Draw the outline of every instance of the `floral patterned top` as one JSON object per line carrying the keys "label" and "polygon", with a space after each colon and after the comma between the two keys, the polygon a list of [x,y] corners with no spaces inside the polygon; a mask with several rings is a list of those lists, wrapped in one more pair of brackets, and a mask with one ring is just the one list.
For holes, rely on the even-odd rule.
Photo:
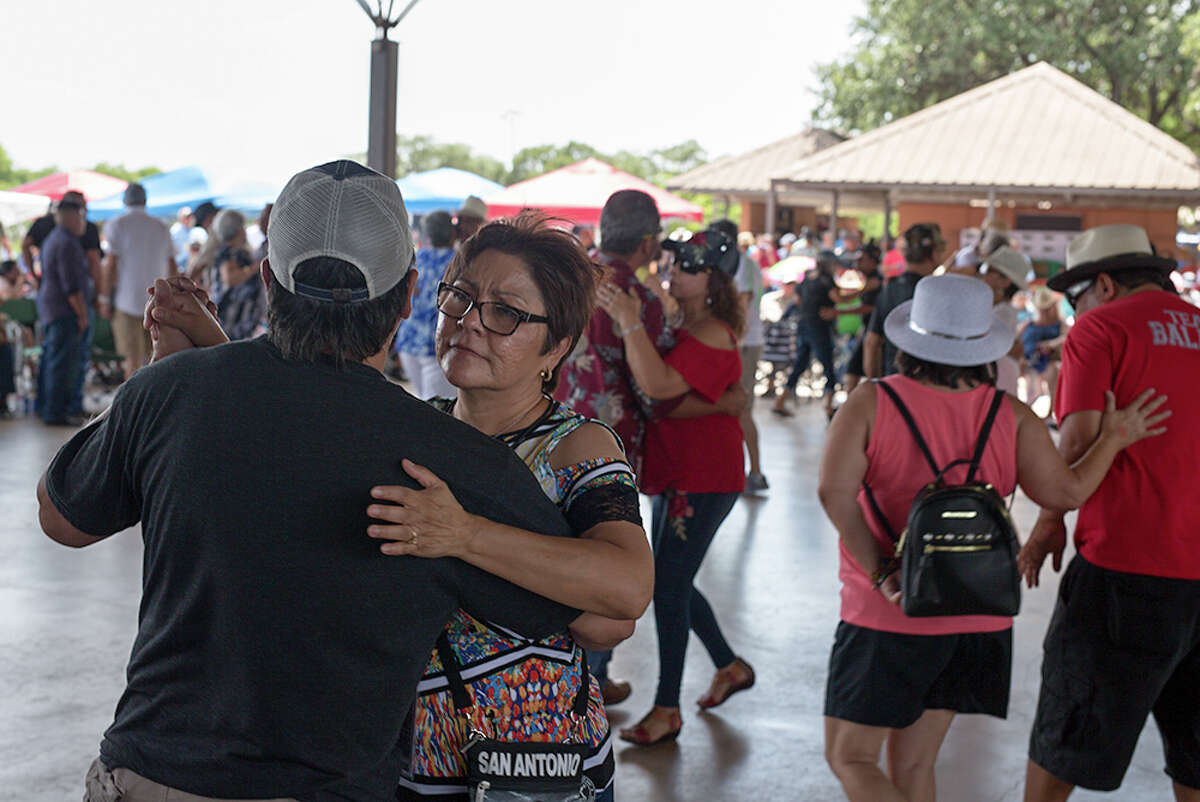
{"label": "floral patterned top", "polygon": [[[611,784],[615,768],[606,713],[598,681],[584,673],[584,654],[567,631],[536,641],[475,618],[460,610],[451,620],[445,631],[474,702],[467,719],[457,711],[436,648],[421,681],[412,718],[412,750],[410,766],[400,779],[397,799],[410,800],[434,796],[449,802],[467,799],[466,768],[460,747],[467,742],[471,726],[499,740],[585,743],[591,747],[583,765],[585,773],[599,790]],[[534,425],[522,431],[498,435],[525,461],[551,500],[558,504],[576,531],[586,531],[588,521],[637,518],[637,493],[631,467],[621,459],[593,459],[555,470],[549,456],[564,438],[590,420],[556,402]],[[587,714],[577,719],[570,712],[583,679],[590,681]],[[429,402],[445,412],[451,412],[455,401],[436,397]]]}
{"label": "floral patterned top", "polygon": [[[556,397],[581,414],[605,423],[615,430],[638,477],[642,476],[643,445],[648,421],[662,415],[675,405],[671,402],[655,403],[637,386],[627,362],[623,342],[611,317],[601,309],[597,309],[573,353],[564,364]],[[641,318],[645,331],[662,355],[675,345],[674,331],[667,325],[661,301],[638,280],[633,270],[623,261],[601,252],[597,259],[607,270],[606,278],[624,290],[634,289],[642,300]]]}
{"label": "floral patterned top", "polygon": [[411,315],[401,323],[395,346],[397,351],[420,356],[431,356],[435,355],[434,340],[438,316],[437,305],[437,289],[455,252],[452,248],[422,248],[417,251],[415,267],[418,272],[417,287],[413,296]]}

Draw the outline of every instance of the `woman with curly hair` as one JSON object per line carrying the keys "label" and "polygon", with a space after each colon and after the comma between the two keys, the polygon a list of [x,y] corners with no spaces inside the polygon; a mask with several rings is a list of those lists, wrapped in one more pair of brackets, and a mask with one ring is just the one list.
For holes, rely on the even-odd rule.
{"label": "woman with curly hair", "polygon": [[[734,653],[721,632],[709,603],[693,582],[713,537],[745,486],[741,431],[737,416],[718,414],[697,418],[666,418],[651,422],[647,433],[642,487],[653,497],[652,541],[655,554],[655,615],[659,646],[660,674],[654,707],[636,726],[621,731],[620,738],[644,746],[675,739],[682,726],[679,701],[685,652],[690,629],[700,637],[718,670],[707,693],[697,701],[702,709],[712,708],[754,683],[754,670]],[[640,299],[605,282],[598,291],[598,301],[618,325],[631,370],[640,388],[654,399],[672,398],[692,391],[712,402],[741,378],[738,338],[744,323],[740,300],[732,278],[740,264],[736,243],[712,228],[684,242],[666,241],[663,249],[674,254],[674,263],[669,269],[671,296],[679,302],[682,318],[675,347],[661,358],[640,324]]]}

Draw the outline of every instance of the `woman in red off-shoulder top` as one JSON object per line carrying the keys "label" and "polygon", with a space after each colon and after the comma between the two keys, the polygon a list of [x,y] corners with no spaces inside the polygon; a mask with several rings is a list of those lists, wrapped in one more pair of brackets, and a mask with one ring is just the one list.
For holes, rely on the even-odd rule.
{"label": "woman in red off-shoulder top", "polygon": [[[708,692],[697,701],[701,708],[712,708],[754,683],[754,670],[734,653],[721,632],[709,603],[692,584],[714,535],[744,487],[742,433],[737,417],[719,414],[696,418],[662,418],[651,423],[646,434],[642,489],[653,498],[652,538],[655,555],[655,615],[659,645],[660,673],[654,708],[636,726],[621,731],[620,738],[644,746],[675,739],[682,725],[679,706],[680,686],[689,631],[696,631],[718,669]],[[663,248],[675,254],[670,274],[670,293],[679,303],[683,316],[675,347],[661,358],[639,323],[640,299],[608,283],[598,290],[598,301],[619,327],[631,371],[640,388],[652,398],[672,398],[692,391],[711,402],[740,380],[741,368],[737,337],[743,325],[743,314],[732,278],[739,261],[735,243],[711,228],[684,242],[666,241]]]}

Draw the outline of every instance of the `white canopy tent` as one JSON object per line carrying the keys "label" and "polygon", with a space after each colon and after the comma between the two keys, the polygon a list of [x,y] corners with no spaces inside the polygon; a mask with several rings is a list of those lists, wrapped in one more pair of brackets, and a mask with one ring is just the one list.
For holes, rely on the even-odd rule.
{"label": "white canopy tent", "polygon": [[45,214],[49,207],[51,199],[47,196],[43,195],[4,191],[0,191],[0,225],[11,226]]}

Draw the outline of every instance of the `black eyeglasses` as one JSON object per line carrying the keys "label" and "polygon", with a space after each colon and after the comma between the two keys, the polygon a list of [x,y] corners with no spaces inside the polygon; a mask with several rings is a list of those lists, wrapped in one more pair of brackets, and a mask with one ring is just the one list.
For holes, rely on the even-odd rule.
{"label": "black eyeglasses", "polygon": [[438,286],[437,307],[439,312],[460,321],[474,308],[478,309],[482,325],[486,330],[504,336],[512,335],[522,322],[549,324],[548,317],[533,314],[499,302],[479,302],[464,290],[441,281]]}
{"label": "black eyeglasses", "polygon": [[1095,285],[1097,279],[1091,279],[1076,284],[1066,289],[1064,293],[1064,296],[1073,311],[1075,310],[1077,303],[1082,296]]}

